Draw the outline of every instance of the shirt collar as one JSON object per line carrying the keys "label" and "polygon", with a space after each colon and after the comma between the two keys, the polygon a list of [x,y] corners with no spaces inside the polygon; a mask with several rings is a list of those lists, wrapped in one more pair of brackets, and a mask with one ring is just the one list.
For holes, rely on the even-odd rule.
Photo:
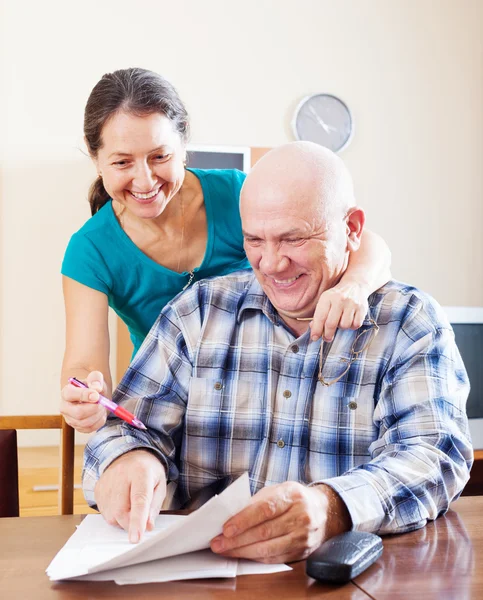
{"label": "shirt collar", "polygon": [[248,310],[253,310],[262,311],[265,315],[274,325],[278,325],[280,322],[280,317],[259,283],[254,274],[251,282],[247,289],[245,296],[240,306],[237,317],[237,322],[240,323],[244,312]]}
{"label": "shirt collar", "polygon": [[[243,313],[247,310],[253,310],[262,311],[269,320],[275,325],[281,324],[281,318],[273,305],[263,290],[254,273],[252,280],[248,287],[244,298],[240,306],[237,317],[237,323],[241,322]],[[371,314],[371,309],[375,299],[373,294],[369,299],[369,310],[360,329],[372,326],[370,319],[373,318]]]}

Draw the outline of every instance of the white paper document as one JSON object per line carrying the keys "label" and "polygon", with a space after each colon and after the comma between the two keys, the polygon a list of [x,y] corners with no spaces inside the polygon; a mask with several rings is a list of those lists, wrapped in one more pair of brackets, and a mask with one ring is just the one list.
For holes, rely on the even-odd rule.
{"label": "white paper document", "polygon": [[106,523],[101,515],[88,515],[49,565],[46,572],[51,580],[75,579],[96,580],[113,580],[119,584],[158,582],[186,579],[221,577],[234,577],[239,574],[269,573],[290,570],[286,565],[267,565],[251,561],[227,558],[214,554],[209,548],[210,540],[222,533],[223,524],[231,517],[248,505],[250,498],[248,475],[244,474],[218,496],[212,498],[200,508],[188,516],[170,515],[158,515],[153,531],[145,533],[142,541],[135,545],[129,542],[127,532]]}

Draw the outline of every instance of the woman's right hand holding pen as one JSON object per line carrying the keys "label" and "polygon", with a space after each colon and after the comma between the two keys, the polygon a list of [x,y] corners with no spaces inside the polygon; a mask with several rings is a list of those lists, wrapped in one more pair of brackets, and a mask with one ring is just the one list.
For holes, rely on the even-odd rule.
{"label": "woman's right hand holding pen", "polygon": [[107,415],[106,409],[102,405],[98,403],[100,394],[106,395],[108,393],[106,384],[102,373],[98,371],[91,371],[84,380],[88,388],[78,388],[70,384],[65,385],[61,392],[61,402],[60,411],[68,424],[81,433],[90,433],[97,430],[105,424]]}

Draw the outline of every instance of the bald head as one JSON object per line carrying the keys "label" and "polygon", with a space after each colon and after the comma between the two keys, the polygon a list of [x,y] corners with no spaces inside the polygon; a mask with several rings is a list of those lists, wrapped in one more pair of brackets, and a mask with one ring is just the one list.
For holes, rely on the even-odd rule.
{"label": "bald head", "polygon": [[312,143],[298,142],[281,146],[271,151],[258,162],[247,177],[242,189],[240,207],[244,237],[244,246],[249,261],[265,293],[284,320],[297,332],[301,325],[297,319],[312,317],[321,294],[339,281],[347,266],[350,253],[358,249],[364,221],[364,212],[355,206],[351,176],[343,163],[332,151]]}
{"label": "bald head", "polygon": [[280,146],[270,151],[256,164],[247,177],[241,193],[241,209],[242,215],[246,204],[249,211],[253,208],[252,203],[277,204],[280,210],[284,210],[284,201],[313,214],[313,219],[323,219],[329,227],[331,219],[342,217],[355,203],[352,180],[351,175],[341,159],[331,151],[317,144],[309,142],[295,142]]}

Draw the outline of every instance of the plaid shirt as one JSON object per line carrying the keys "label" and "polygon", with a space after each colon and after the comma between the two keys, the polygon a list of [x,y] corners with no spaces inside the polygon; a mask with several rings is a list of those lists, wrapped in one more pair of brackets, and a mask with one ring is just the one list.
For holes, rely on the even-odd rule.
{"label": "plaid shirt", "polygon": [[[337,491],[347,505],[355,530],[392,533],[416,529],[445,511],[467,482],[472,458],[465,404],[470,385],[448,321],[435,301],[417,289],[392,281],[370,297],[370,316],[379,324],[380,332],[339,381],[327,388],[318,381],[320,341],[311,343],[308,331],[297,339],[280,318],[250,270],[199,282],[165,306],[114,394],[114,400],[136,414],[149,427],[147,432],[139,431],[111,416],[106,425],[89,440],[85,454],[84,490],[87,501],[94,506],[94,485],[104,470],[116,457],[136,448],[150,448],[166,466],[169,481],[177,482],[176,498],[184,505],[199,490],[222,479],[227,484],[247,470],[253,494],[264,486],[292,480],[305,484],[326,483]],[[323,344],[325,380],[336,378],[344,369],[358,331],[339,330],[331,344]]]}

